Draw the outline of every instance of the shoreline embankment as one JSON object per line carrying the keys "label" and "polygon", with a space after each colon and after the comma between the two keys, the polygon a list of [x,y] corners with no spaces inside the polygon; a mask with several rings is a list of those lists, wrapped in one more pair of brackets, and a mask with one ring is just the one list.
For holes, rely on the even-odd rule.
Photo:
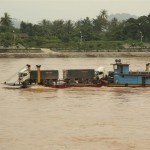
{"label": "shoreline embankment", "polygon": [[142,50],[135,49],[131,51],[119,50],[112,50],[92,51],[83,51],[79,52],[75,51],[68,52],[70,51],[55,51],[48,49],[41,49],[41,51],[38,51],[36,52],[32,50],[31,52],[30,50],[25,52],[26,51],[18,51],[20,52],[12,51],[4,53],[0,53],[0,58],[80,58],[97,57],[150,57],[150,49]]}

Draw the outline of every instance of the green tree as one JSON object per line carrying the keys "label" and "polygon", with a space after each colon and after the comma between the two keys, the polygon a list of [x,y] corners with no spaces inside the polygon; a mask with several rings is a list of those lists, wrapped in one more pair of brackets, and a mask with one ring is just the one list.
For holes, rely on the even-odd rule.
{"label": "green tree", "polygon": [[4,17],[1,17],[0,23],[2,26],[11,27],[12,27],[12,21],[10,15],[8,13],[4,13]]}
{"label": "green tree", "polygon": [[10,47],[8,46],[12,45],[13,39],[13,37],[11,33],[7,32],[6,33],[2,33],[1,35],[1,39],[0,43],[5,47]]}
{"label": "green tree", "polygon": [[33,24],[31,23],[26,23],[22,21],[20,25],[20,31],[23,33],[25,33],[29,35],[30,36],[34,35],[33,34]]}
{"label": "green tree", "polygon": [[69,20],[65,22],[63,26],[63,32],[62,30],[63,33],[61,37],[61,40],[64,42],[68,42],[73,39],[74,27],[73,22],[72,24],[71,20]]}
{"label": "green tree", "polygon": [[97,38],[96,37],[97,40],[102,38],[104,36],[103,32],[107,31],[108,27],[107,12],[106,10],[102,10],[101,12],[100,10],[100,13],[95,20],[94,18],[93,21],[93,26],[95,33],[95,34]]}
{"label": "green tree", "polygon": [[39,23],[39,29],[40,29],[38,34],[45,37],[50,38],[52,35],[52,25],[51,21],[44,19]]}
{"label": "green tree", "polygon": [[123,28],[124,32],[127,37],[127,39],[136,39],[137,37],[137,35],[139,31],[137,30],[139,30],[139,26],[136,19],[132,18],[128,19],[125,23]]}
{"label": "green tree", "polygon": [[56,20],[52,22],[52,32],[53,36],[55,36],[59,38],[60,40],[62,35],[64,32],[64,28],[63,30],[64,26],[64,20]]}
{"label": "green tree", "polygon": [[52,24],[51,23],[49,20],[44,19],[38,24],[41,26],[47,27]]}
{"label": "green tree", "polygon": [[107,10],[104,9],[100,11],[100,15],[103,20],[107,20],[108,14],[107,15]]}
{"label": "green tree", "polygon": [[150,37],[150,20],[149,16],[150,18],[149,14],[148,16],[142,16],[137,19],[138,26],[139,28],[139,32],[142,33],[144,39],[149,39]]}
{"label": "green tree", "polygon": [[110,22],[109,25],[109,29],[113,29],[117,27],[119,24],[118,19],[117,18],[113,18]]}
{"label": "green tree", "polygon": [[[77,34],[80,38],[81,35],[83,39],[83,40],[88,41],[92,40],[93,38],[93,26],[92,22],[89,17],[84,18],[86,19],[80,20],[76,23],[76,30]],[[82,35],[81,34],[82,32]]]}

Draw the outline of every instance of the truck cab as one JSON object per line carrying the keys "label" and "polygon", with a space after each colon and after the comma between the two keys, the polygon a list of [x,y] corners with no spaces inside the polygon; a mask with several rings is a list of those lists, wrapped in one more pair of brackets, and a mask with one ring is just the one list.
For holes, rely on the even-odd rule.
{"label": "truck cab", "polygon": [[19,83],[24,84],[29,84],[30,76],[29,70],[26,68],[25,68],[21,70],[18,74]]}
{"label": "truck cab", "polygon": [[107,77],[108,73],[105,69],[105,67],[97,67],[99,68],[95,69],[95,74],[96,78],[100,80],[101,79],[103,79]]}

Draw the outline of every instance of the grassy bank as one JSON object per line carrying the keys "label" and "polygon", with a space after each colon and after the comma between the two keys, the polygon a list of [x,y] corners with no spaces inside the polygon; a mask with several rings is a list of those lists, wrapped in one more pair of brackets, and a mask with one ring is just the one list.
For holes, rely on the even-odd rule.
{"label": "grassy bank", "polygon": [[[56,50],[59,51],[63,50],[70,51],[74,50],[81,51],[97,51],[110,50],[108,51],[114,50],[131,49],[149,49],[150,47],[150,45],[147,43],[142,43],[138,41],[81,41],[76,41],[64,42],[57,40],[52,40],[47,41],[43,41],[40,45],[37,45],[42,48],[48,48],[52,50]],[[32,43],[28,44],[32,47],[36,47],[36,43],[35,45]],[[133,44],[134,42],[134,46]]]}
{"label": "grassy bank", "polygon": [[[91,51],[94,50],[100,50],[105,49],[109,50],[114,49],[123,49],[124,42],[120,41],[86,41],[78,42],[80,41],[76,42],[72,41],[68,42],[62,42],[58,40],[54,41],[50,41],[46,42],[47,41],[40,43],[42,44],[38,46],[40,47],[49,48],[53,50],[80,50],[78,51],[83,50]],[[32,46],[34,46],[33,44]]]}

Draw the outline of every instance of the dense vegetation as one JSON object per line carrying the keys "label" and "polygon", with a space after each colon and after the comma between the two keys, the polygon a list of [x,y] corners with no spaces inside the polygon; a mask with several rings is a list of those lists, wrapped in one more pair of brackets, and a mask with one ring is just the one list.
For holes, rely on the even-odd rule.
{"label": "dense vegetation", "polygon": [[12,20],[9,14],[5,13],[3,17],[1,17],[0,22],[0,46],[9,47],[7,46],[20,44],[26,47],[44,47],[56,49],[84,49],[88,50],[92,49],[96,50],[105,49],[114,49],[123,48],[124,42],[129,44],[134,43],[141,45],[145,42],[150,42],[150,14],[147,16],[142,16],[136,19],[132,18],[123,21],[119,21],[115,18],[108,22],[107,15],[107,10],[102,10],[96,18],[92,19],[88,17],[74,22],[70,20],[65,21],[63,20],[59,20],[51,21],[44,19],[38,24],[29,23],[22,21],[19,30],[13,26]]}

